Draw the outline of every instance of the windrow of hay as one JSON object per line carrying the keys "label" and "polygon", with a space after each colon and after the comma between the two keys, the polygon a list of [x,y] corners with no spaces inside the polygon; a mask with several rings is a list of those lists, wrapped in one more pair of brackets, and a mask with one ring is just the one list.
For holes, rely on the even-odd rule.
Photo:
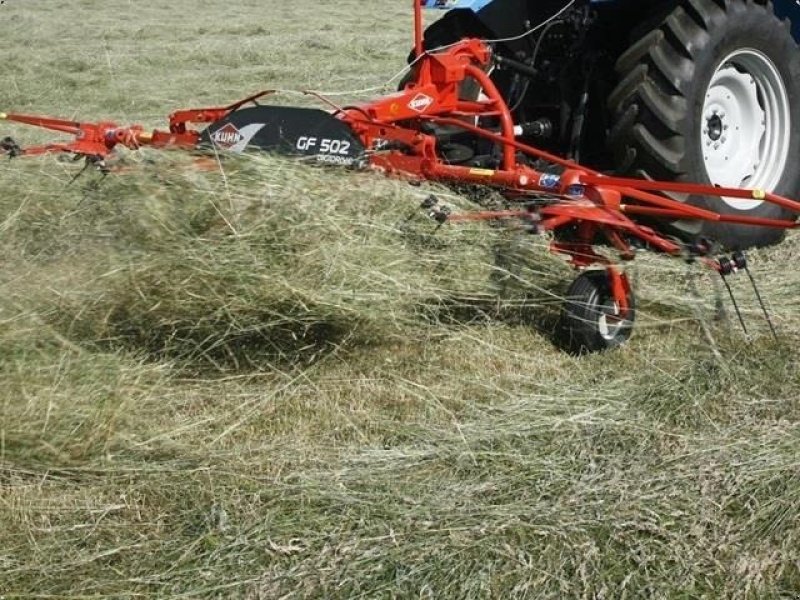
{"label": "windrow of hay", "polygon": [[[159,161],[88,188],[27,190],[31,196],[14,215],[16,235],[27,235],[24,251],[27,261],[53,278],[41,299],[46,320],[66,337],[92,343],[121,344],[161,356],[233,366],[266,358],[294,359],[298,355],[311,355],[342,343],[363,344],[405,336],[437,323],[479,319],[491,314],[534,320],[537,309],[558,304],[557,289],[568,270],[546,252],[546,245],[521,227],[449,226],[439,229],[418,206],[427,193],[435,193],[458,208],[469,204],[446,190],[413,188],[404,182],[385,181],[371,173],[344,174],[291,163],[282,159],[250,158],[226,162],[210,172],[197,173],[190,163]],[[8,301],[32,294],[23,286]]]}

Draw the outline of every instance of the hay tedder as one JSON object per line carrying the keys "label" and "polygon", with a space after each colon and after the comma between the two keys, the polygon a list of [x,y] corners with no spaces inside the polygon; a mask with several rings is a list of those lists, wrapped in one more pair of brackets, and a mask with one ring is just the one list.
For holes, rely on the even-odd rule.
{"label": "hay tedder", "polygon": [[[784,65],[786,48],[797,50],[789,30],[773,12],[772,5],[745,0],[677,0],[657,2],[496,0],[414,0],[414,41],[408,73],[398,91],[364,104],[340,106],[313,91],[326,110],[260,104],[272,91],[263,91],[226,106],[180,110],[170,114],[168,129],[148,131],[141,126],[120,126],[111,122],[88,123],[4,112],[0,119],[58,131],[71,136],[69,140],[25,148],[9,137],[0,141],[0,150],[12,157],[67,152],[106,172],[115,147],[181,148],[214,153],[260,151],[303,157],[327,165],[373,169],[394,176],[495,188],[507,201],[503,209],[453,213],[431,196],[422,206],[438,222],[521,219],[535,232],[550,235],[552,251],[565,256],[580,273],[567,292],[561,323],[568,347],[577,352],[602,350],[622,344],[632,332],[636,301],[622,264],[643,249],[705,263],[723,276],[748,269],[743,247],[776,242],[785,230],[797,227],[800,202],[787,198],[800,190],[800,169],[796,169],[800,97],[793,94],[800,81],[800,52]],[[648,25],[624,37],[612,27],[632,27],[624,18],[646,21],[638,12],[649,5]],[[424,32],[422,7],[451,9]],[[715,36],[720,38],[709,58],[699,54]],[[607,64],[617,65],[617,76],[607,74]],[[669,175],[664,182],[652,177],[653,173]],[[743,36],[746,29],[757,32],[751,40]],[[601,89],[615,82],[607,98]],[[776,42],[770,31],[786,35]],[[621,5],[637,6],[627,14]],[[674,55],[680,64],[666,64]],[[629,38],[629,49],[619,40]]]}

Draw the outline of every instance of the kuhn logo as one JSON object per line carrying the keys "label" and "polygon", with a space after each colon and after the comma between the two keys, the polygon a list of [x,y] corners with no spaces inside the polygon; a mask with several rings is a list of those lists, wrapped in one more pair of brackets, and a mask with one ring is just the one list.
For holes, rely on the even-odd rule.
{"label": "kuhn logo", "polygon": [[417,112],[421,113],[426,111],[433,103],[434,99],[424,94],[420,93],[414,97],[408,105],[409,108]]}
{"label": "kuhn logo", "polygon": [[216,146],[226,149],[230,149],[241,141],[243,137],[239,130],[231,123],[230,122],[212,134],[212,139]]}

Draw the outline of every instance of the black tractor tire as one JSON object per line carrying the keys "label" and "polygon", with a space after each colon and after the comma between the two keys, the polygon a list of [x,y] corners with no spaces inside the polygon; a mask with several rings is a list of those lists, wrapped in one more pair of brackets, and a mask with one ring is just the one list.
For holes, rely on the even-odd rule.
{"label": "black tractor tire", "polygon": [[[738,0],[680,0],[674,8],[645,29],[615,63],[619,82],[607,101],[612,120],[608,141],[621,172],[648,179],[682,181],[767,190],[795,199],[800,191],[800,168],[796,165],[800,150],[800,50],[792,37],[788,22],[777,19],[770,1]],[[772,244],[782,240],[783,229],[721,223],[680,221],[672,224],[684,238],[708,237],[733,250]],[[781,219],[794,217],[786,210],[764,201],[735,202],[713,197],[676,195],[677,199],[724,214]],[[724,103],[726,90],[734,90],[734,99],[741,99],[738,119],[728,115],[728,124],[715,110],[717,100]],[[737,126],[757,134],[733,137]],[[759,138],[757,120],[765,124],[763,137]]]}
{"label": "black tractor tire", "polygon": [[628,314],[622,319],[619,314],[619,309],[614,300],[608,276],[605,270],[590,270],[582,273],[574,280],[567,291],[562,311],[557,340],[562,348],[574,354],[584,354],[604,351],[620,346],[630,338],[633,328],[636,312],[634,293],[628,293]]}

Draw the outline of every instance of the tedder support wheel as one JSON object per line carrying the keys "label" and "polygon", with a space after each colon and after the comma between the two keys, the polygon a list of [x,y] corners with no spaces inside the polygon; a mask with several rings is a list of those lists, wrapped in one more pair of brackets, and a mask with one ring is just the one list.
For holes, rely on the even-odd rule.
{"label": "tedder support wheel", "polygon": [[[800,191],[800,168],[796,167],[800,149],[800,51],[791,34],[788,22],[777,19],[770,1],[740,0],[680,0],[665,18],[657,20],[618,60],[616,66],[620,81],[608,100],[614,124],[608,137],[618,165],[631,174],[651,179],[705,182],[721,186],[764,189],[795,198]],[[784,230],[731,224],[678,222],[673,225],[686,237],[707,236],[733,249],[777,243],[783,236]],[[721,213],[781,219],[791,216],[782,208],[762,201],[691,196],[678,198]]]}
{"label": "tedder support wheel", "polygon": [[602,351],[620,346],[630,337],[635,319],[635,296],[630,290],[627,294],[628,309],[624,315],[614,299],[608,274],[605,270],[590,270],[582,273],[574,280],[567,291],[562,311],[559,336],[561,344],[568,351],[578,354]]}

